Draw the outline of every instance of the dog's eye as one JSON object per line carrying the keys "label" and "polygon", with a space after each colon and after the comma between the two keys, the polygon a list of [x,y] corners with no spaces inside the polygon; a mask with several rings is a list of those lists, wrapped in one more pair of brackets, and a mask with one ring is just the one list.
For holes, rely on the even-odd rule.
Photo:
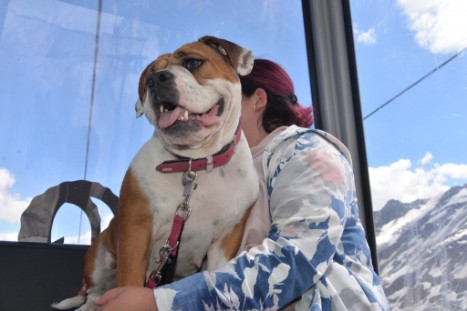
{"label": "dog's eye", "polygon": [[192,71],[200,67],[204,62],[204,60],[191,58],[189,58],[184,60],[183,65],[187,70]]}

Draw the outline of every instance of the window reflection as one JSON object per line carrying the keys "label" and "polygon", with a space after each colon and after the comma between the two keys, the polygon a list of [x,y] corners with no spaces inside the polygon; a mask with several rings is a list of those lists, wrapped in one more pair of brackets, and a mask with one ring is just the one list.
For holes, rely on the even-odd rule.
{"label": "window reflection", "polygon": [[[134,106],[137,96],[137,85],[140,74],[147,64],[161,53],[172,51],[183,43],[193,41],[206,34],[222,37],[241,44],[254,51],[256,57],[270,58],[284,66],[294,79],[297,95],[303,104],[311,103],[301,7],[300,1],[155,1],[98,0],[94,1],[48,0],[41,1],[9,0],[0,2],[0,90],[3,102],[0,109],[0,240],[17,240],[21,214],[34,197],[63,182],[84,179],[102,184],[118,194],[122,178],[132,157],[154,130],[142,119],[135,120]],[[54,239],[65,235],[65,243],[88,243],[89,239],[76,237],[88,234],[89,226],[85,216],[66,213],[65,209],[54,224]],[[103,228],[111,215],[102,202],[95,202],[100,208]]]}

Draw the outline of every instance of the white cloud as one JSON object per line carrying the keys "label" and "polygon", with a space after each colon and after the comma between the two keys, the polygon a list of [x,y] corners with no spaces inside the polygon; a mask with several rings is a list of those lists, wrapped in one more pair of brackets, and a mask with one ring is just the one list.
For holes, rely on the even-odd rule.
{"label": "white cloud", "polygon": [[18,194],[12,193],[12,188],[16,181],[13,175],[6,169],[0,167],[0,220],[2,220],[10,222],[15,223],[20,221],[20,217],[22,213],[28,206],[32,198],[23,198]]}
{"label": "white cloud", "polygon": [[0,232],[0,241],[18,241],[18,232]]}
{"label": "white cloud", "polygon": [[368,45],[372,45],[376,43],[376,35],[375,28],[373,27],[364,32],[362,32],[357,30],[357,41]]}
{"label": "white cloud", "polygon": [[433,155],[429,152],[427,152],[424,156],[419,162],[420,164],[425,165],[429,163],[433,159]]}
{"label": "white cloud", "polygon": [[427,49],[434,54],[443,53],[458,52],[467,46],[467,1],[463,0],[398,0],[398,2],[409,21],[409,28],[415,32],[415,39],[420,46]]}
{"label": "white cloud", "polygon": [[414,168],[410,160],[402,159],[387,166],[373,167],[369,167],[373,206],[374,211],[380,210],[390,199],[395,199],[405,203],[411,202],[417,199],[430,198],[449,189],[450,185],[447,183],[458,180],[460,184],[467,180],[467,164],[456,164],[452,163],[442,164],[436,164],[429,168],[423,166],[430,163],[433,157],[431,153],[427,153],[418,163],[422,164]]}
{"label": "white cloud", "polygon": [[74,244],[87,245],[91,244],[91,231],[88,231],[86,232],[80,236],[68,236],[64,237],[64,243],[67,244]]}

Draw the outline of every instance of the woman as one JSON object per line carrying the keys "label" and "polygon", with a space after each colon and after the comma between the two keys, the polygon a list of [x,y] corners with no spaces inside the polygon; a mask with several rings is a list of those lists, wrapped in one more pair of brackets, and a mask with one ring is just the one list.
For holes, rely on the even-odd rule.
{"label": "woman", "polygon": [[158,310],[224,310],[294,309],[299,310],[388,310],[387,303],[378,277],[371,266],[370,251],[359,219],[354,180],[349,153],[343,144],[329,134],[320,131],[308,129],[313,122],[311,108],[304,108],[297,101],[291,79],[281,67],[271,61],[257,59],[251,74],[241,78],[243,95],[241,125],[250,146],[260,179],[260,197],[247,222],[242,250],[234,260],[218,271],[198,273],[180,281],[151,290],[136,288],[116,288],[95,301],[104,310]]}

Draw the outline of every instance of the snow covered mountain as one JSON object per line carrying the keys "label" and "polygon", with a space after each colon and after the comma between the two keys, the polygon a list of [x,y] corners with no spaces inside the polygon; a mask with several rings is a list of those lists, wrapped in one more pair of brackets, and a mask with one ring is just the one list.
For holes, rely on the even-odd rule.
{"label": "snow covered mountain", "polygon": [[378,248],[379,268],[386,294],[392,310],[467,310],[467,184],[463,186],[457,186],[438,196],[428,199],[418,200],[408,204],[393,200],[389,201],[382,210],[374,213]]}

